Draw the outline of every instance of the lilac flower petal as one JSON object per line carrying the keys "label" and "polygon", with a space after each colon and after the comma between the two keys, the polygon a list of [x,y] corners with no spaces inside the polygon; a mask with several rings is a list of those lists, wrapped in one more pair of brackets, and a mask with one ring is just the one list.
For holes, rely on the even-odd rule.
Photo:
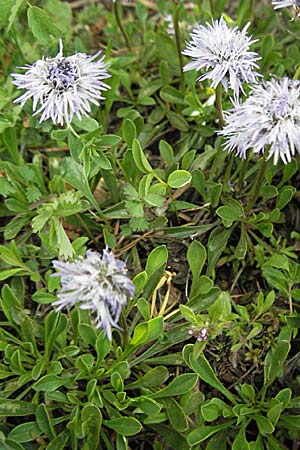
{"label": "lilac flower petal", "polygon": [[96,328],[102,328],[110,341],[112,338],[112,327],[119,328],[117,324],[122,308],[127,304],[127,297],[133,298],[135,291],[135,286],[128,277],[125,263],[123,261],[116,259],[113,253],[104,250],[102,256],[97,252],[88,250],[85,257],[73,262],[66,262],[55,260],[52,262],[54,267],[59,271],[51,276],[60,276],[61,280],[61,289],[58,295],[58,300],[53,303],[58,311],[65,308],[69,309],[78,304],[81,309],[89,310],[93,317]]}
{"label": "lilac flower petal", "polygon": [[62,45],[60,40],[60,50],[56,57],[39,60],[30,66],[20,67],[26,72],[23,74],[12,74],[14,84],[20,89],[24,89],[27,91],[14,101],[23,107],[27,100],[32,99],[34,115],[41,114],[40,122],[50,119],[56,124],[71,123],[73,118],[74,114],[80,119],[90,113],[90,102],[99,106],[99,100],[103,99],[101,93],[111,88],[102,81],[110,76],[107,71],[108,64],[103,62],[104,56],[95,61],[101,52],[91,56],[84,53],[80,53],[67,57],[63,57],[62,52]]}
{"label": "lilac flower petal", "polygon": [[236,150],[237,156],[245,159],[247,155],[247,150],[253,149],[254,153],[264,153],[267,147],[268,149],[267,159],[273,158],[275,166],[280,158],[285,165],[291,161],[292,156],[297,152],[300,153],[300,82],[286,77],[278,80],[274,78],[269,81],[263,82],[254,86],[248,98],[242,104],[236,103],[233,109],[224,114],[227,124],[224,129],[217,132],[225,137],[225,144],[224,148],[230,152]]}
{"label": "lilac flower petal", "polygon": [[250,51],[250,45],[257,41],[252,39],[246,33],[250,24],[247,24],[240,32],[237,27],[231,28],[228,27],[223,17],[218,21],[213,21],[212,25],[206,22],[206,26],[200,25],[196,26],[191,34],[191,41],[187,43],[186,49],[182,52],[184,55],[192,57],[193,60],[184,66],[184,71],[196,69],[198,71],[203,69],[207,72],[199,78],[199,80],[212,79],[212,87],[215,89],[220,82],[226,91],[228,86],[233,89],[235,97],[238,97],[243,83],[254,83],[260,75],[255,70],[258,66],[256,62],[259,58],[257,53]]}

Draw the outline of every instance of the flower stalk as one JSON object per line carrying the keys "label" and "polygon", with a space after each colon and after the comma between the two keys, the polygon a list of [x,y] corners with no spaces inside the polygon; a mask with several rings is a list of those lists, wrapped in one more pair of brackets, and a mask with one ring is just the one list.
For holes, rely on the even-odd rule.
{"label": "flower stalk", "polygon": [[129,51],[132,51],[132,49],[129,38],[125,29],[123,25],[122,20],[120,14],[121,5],[119,4],[117,0],[114,0],[113,3],[113,10],[116,21],[121,33],[122,34],[125,41],[127,47]]}
{"label": "flower stalk", "polygon": [[254,205],[259,196],[261,187],[264,179],[265,173],[267,168],[268,162],[264,157],[261,163],[258,175],[257,176],[256,180],[250,192],[250,194],[249,201],[245,210],[246,213],[249,212]]}
{"label": "flower stalk", "polygon": [[180,69],[180,87],[183,88],[184,81],[183,72],[183,58],[181,48],[181,41],[179,23],[179,4],[178,0],[174,0],[173,17],[173,21],[175,36],[176,46],[177,50]]}
{"label": "flower stalk", "polygon": [[216,94],[216,99],[215,103],[220,126],[223,128],[225,125],[224,114],[223,116],[222,98],[223,88],[221,83],[219,83],[216,89],[215,96]]}

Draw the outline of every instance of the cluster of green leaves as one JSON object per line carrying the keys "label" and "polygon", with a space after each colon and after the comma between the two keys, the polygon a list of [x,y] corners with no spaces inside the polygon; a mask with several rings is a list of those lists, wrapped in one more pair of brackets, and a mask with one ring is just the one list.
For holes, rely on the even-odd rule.
{"label": "cluster of green leaves", "polygon": [[[299,253],[299,161],[296,157],[287,165],[269,163],[254,206],[249,201],[260,168],[254,156],[246,165],[237,158],[233,160],[222,150],[222,141],[215,133],[219,126],[215,106],[215,92],[208,83],[196,83],[196,72],[181,73],[178,38],[182,49],[194,24],[225,14],[240,27],[251,20],[265,78],[272,74],[299,77],[298,20],[292,21],[287,9],[278,14],[263,2],[258,17],[252,0],[243,0],[232,6],[223,0],[185,2],[139,1],[116,5],[124,27],[122,34],[110,3],[103,2],[72,9],[72,3],[58,0],[0,0],[1,60],[3,76],[0,82],[0,183],[3,241],[0,247],[0,281],[5,281],[0,298],[0,398],[0,448],[17,450],[77,448],[119,450],[133,448],[213,450],[217,449],[286,450],[299,435],[300,380],[290,381],[297,370],[295,345],[299,326],[300,276]],[[99,40],[110,62],[110,88],[99,108],[93,107],[91,117],[73,120],[71,129],[57,128],[50,121],[40,124],[32,114],[30,102],[22,109],[12,102],[18,95],[11,82],[10,74],[38,59],[56,54],[58,37],[63,39],[65,55],[78,51],[90,54],[99,49]],[[59,288],[59,278],[51,276],[51,258],[71,259],[84,255],[87,247],[99,249],[107,245],[126,257],[136,288],[135,299],[129,300],[112,343],[95,330],[86,311],[75,308],[67,314],[53,312],[51,305]],[[228,356],[224,345],[229,343],[229,356],[247,361],[245,373],[227,383],[218,367]],[[169,33],[167,13],[179,18],[180,37]],[[207,329],[208,339],[197,341],[198,331]],[[229,98],[224,98],[224,107],[230,107]]]}

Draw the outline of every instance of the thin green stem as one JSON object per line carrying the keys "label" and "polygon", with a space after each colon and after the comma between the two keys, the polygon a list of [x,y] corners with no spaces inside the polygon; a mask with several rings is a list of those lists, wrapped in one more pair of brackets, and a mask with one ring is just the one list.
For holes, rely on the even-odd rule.
{"label": "thin green stem", "polygon": [[254,0],[250,0],[249,5],[249,14],[248,19],[251,23],[253,21],[254,15]]}
{"label": "thin green stem", "polygon": [[248,152],[247,158],[242,160],[240,174],[239,173],[238,188],[239,193],[242,190],[243,184],[245,177],[246,172],[248,165],[248,164],[250,157],[250,152]]}
{"label": "thin green stem", "polygon": [[121,327],[123,331],[122,335],[124,348],[124,350],[129,342],[130,338],[130,337],[128,328],[125,315],[123,310],[122,310],[120,315],[119,322]]}
{"label": "thin green stem", "polygon": [[214,3],[214,2],[213,0],[209,0],[211,15],[214,19],[215,12]]}
{"label": "thin green stem", "polygon": [[183,69],[183,57],[181,51],[181,42],[179,24],[179,9],[178,0],[174,0],[173,21],[174,28],[175,34],[176,46],[177,50],[180,69],[180,85],[182,89],[184,84]]}
{"label": "thin green stem", "polygon": [[227,187],[229,182],[232,170],[233,164],[235,159],[235,155],[232,153],[230,153],[228,164],[226,168],[223,181],[223,185]]}
{"label": "thin green stem", "polygon": [[67,124],[67,128],[77,139],[81,140],[81,136],[76,132],[70,123]]}
{"label": "thin green stem", "polygon": [[245,210],[247,212],[249,212],[255,203],[259,196],[261,186],[263,181],[267,166],[268,162],[267,161],[264,156],[264,158],[261,164],[259,172],[254,185],[250,192],[250,197],[249,202]]}
{"label": "thin green stem", "polygon": [[154,170],[152,173],[153,177],[155,177],[160,183],[166,187],[169,187],[167,183],[160,178],[155,172]]}
{"label": "thin green stem", "polygon": [[[132,49],[129,39],[124,27],[123,26],[122,21],[120,15],[119,9],[119,5],[117,0],[115,0],[113,3],[113,9],[116,21],[119,28],[123,36],[126,43],[126,45],[129,51],[133,50]],[[121,5],[120,6],[121,8]]]}
{"label": "thin green stem", "polygon": [[221,127],[224,127],[225,123],[224,116],[223,117],[222,98],[222,94],[223,90],[222,85],[223,84],[219,83],[216,89],[216,99],[215,104],[217,112],[218,120],[219,118],[219,123]]}

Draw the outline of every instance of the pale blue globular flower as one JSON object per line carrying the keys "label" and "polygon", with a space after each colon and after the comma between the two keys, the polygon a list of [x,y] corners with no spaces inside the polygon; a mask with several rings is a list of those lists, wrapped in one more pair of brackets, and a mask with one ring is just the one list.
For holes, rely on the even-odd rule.
{"label": "pale blue globular flower", "polygon": [[253,86],[250,94],[243,104],[236,103],[233,109],[225,113],[226,125],[219,133],[225,137],[225,150],[232,151],[236,150],[236,154],[242,158],[246,158],[247,151],[253,149],[253,153],[262,153],[267,152],[267,159],[273,157],[275,166],[280,158],[285,164],[290,162],[292,157],[296,152],[300,153],[300,82],[286,77],[281,79],[272,79]]}
{"label": "pale blue globular flower", "polygon": [[128,297],[134,297],[135,289],[134,285],[127,275],[127,270],[124,262],[116,258],[112,252],[104,248],[102,257],[98,252],[89,250],[86,253],[86,257],[77,260],[73,262],[66,262],[54,260],[52,265],[59,271],[51,276],[59,276],[61,279],[61,289],[58,295],[58,300],[53,303],[58,311],[64,308],[69,309],[78,304],[80,309],[89,310],[94,320],[95,327],[103,329],[109,340],[112,340],[112,327],[119,328],[117,324],[122,308],[126,305]]}
{"label": "pale blue globular flower", "polygon": [[231,28],[228,27],[224,18],[222,16],[220,20],[213,21],[212,25],[206,22],[206,26],[199,25],[191,32],[191,41],[187,43],[186,49],[182,52],[184,55],[192,57],[193,60],[184,66],[184,71],[196,69],[198,71],[205,69],[206,73],[199,78],[200,81],[207,79],[212,80],[211,87],[216,88],[221,83],[226,91],[230,88],[233,89],[235,97],[239,97],[239,91],[243,89],[243,83],[254,83],[260,75],[254,70],[259,67],[256,62],[259,58],[256,52],[250,51],[250,46],[257,40],[252,40],[252,36],[247,36],[247,30],[250,24],[249,22],[241,31],[237,27]]}
{"label": "pale blue globular flower", "polygon": [[40,122],[50,119],[56,124],[71,123],[74,115],[75,114],[80,121],[83,116],[88,116],[91,110],[90,103],[99,105],[99,100],[103,99],[101,92],[110,89],[108,85],[102,81],[110,76],[107,71],[108,64],[103,62],[104,58],[103,56],[97,60],[101,53],[101,51],[92,56],[82,53],[78,53],[64,58],[63,53],[62,43],[60,40],[60,51],[54,58],[44,57],[31,65],[27,65],[20,68],[26,71],[24,74],[12,74],[14,84],[20,89],[25,89],[24,93],[14,101],[23,107],[27,100],[32,99],[34,115],[41,114]]}
{"label": "pale blue globular flower", "polygon": [[295,9],[300,8],[300,1],[298,0],[273,0],[271,4],[275,7],[273,8],[276,9],[288,7],[294,7]]}

